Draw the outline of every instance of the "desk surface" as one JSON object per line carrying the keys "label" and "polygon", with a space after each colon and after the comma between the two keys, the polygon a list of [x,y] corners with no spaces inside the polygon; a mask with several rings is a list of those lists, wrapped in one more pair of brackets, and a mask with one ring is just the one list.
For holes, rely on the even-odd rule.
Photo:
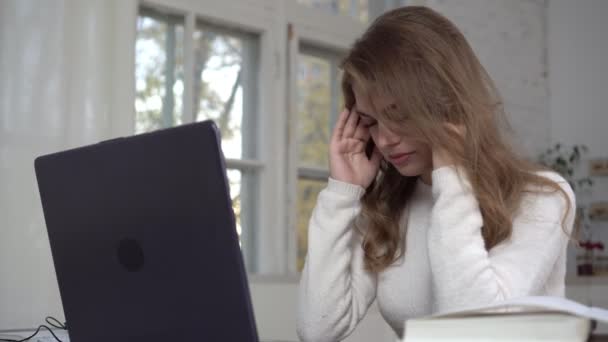
{"label": "desk surface", "polygon": [[[0,338],[10,339],[14,339],[18,340],[23,338],[28,337],[35,332],[35,328],[34,330],[6,331],[8,332],[0,331]],[[35,337],[30,340],[33,342],[57,342],[55,338],[46,330],[42,331],[42,329]],[[66,331],[53,329],[53,331],[62,342],[70,342],[68,333]],[[290,341],[271,339],[261,339],[260,342],[296,342],[294,341]]]}

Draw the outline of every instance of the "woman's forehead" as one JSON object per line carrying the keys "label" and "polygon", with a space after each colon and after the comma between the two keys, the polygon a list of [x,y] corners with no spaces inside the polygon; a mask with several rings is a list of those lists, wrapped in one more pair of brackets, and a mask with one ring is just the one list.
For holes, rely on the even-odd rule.
{"label": "woman's forehead", "polygon": [[354,84],[353,87],[353,92],[355,96],[356,106],[357,110],[366,114],[373,115],[377,115],[377,109],[386,109],[394,106],[394,101],[389,96],[383,95],[372,95],[368,93],[361,87]]}

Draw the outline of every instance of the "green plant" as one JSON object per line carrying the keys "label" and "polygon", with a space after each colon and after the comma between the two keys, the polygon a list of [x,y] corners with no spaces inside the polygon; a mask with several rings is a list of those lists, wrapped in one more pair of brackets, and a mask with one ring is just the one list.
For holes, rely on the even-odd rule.
{"label": "green plant", "polygon": [[580,164],[582,156],[588,153],[588,147],[585,145],[579,145],[565,146],[561,143],[557,143],[552,147],[548,148],[545,152],[541,153],[538,161],[543,165],[550,168],[560,174],[568,181],[575,192],[581,191],[593,187],[593,181],[589,176],[585,177],[577,178],[576,175],[578,167]]}
{"label": "green plant", "polygon": [[[592,188],[594,183],[592,179],[588,176],[582,177],[578,177],[577,172],[579,168],[582,156],[588,153],[588,147],[585,145],[578,145],[566,146],[560,143],[556,143],[555,145],[549,148],[539,156],[538,161],[541,164],[553,170],[558,173],[568,181],[573,190],[577,195],[582,195],[583,192]],[[576,211],[575,232],[581,232],[584,234],[583,238],[590,239],[591,237],[590,223],[587,206],[583,203],[579,202]]]}

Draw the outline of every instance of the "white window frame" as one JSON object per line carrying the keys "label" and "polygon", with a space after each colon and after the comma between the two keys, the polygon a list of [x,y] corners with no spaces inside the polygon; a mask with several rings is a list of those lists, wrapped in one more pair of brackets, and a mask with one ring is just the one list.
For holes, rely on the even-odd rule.
{"label": "white window frame", "polygon": [[[192,35],[196,27],[197,19],[214,25],[232,27],[256,34],[259,38],[259,61],[256,132],[257,158],[253,160],[226,160],[229,169],[256,170],[259,176],[257,203],[257,213],[254,224],[256,231],[256,251],[253,272],[250,276],[253,281],[283,281],[294,282],[298,280],[297,263],[296,209],[298,172],[297,127],[297,56],[302,45],[316,49],[341,52],[346,52],[368,25],[354,18],[326,13],[319,9],[311,8],[290,0],[141,0],[137,1],[125,1],[125,6],[118,6],[122,19],[117,30],[126,33],[116,35],[118,43],[115,53],[117,61],[128,57],[135,62],[135,22],[141,6],[184,16],[184,77],[183,122],[193,122],[195,118],[193,111],[193,47]],[[135,79],[134,64],[123,63],[112,77],[121,81],[113,92],[117,99],[115,108],[134,108],[135,98]],[[133,134],[135,127],[134,110],[131,117],[117,114],[112,116],[110,123],[112,132],[117,135]],[[370,0],[370,21],[383,10],[403,4],[403,0]],[[327,177],[328,170],[300,169],[308,176],[316,178]],[[409,4],[423,5],[427,0],[405,0]],[[119,84],[133,84],[132,88]],[[131,30],[125,28],[131,22]]]}
{"label": "white window frame", "polygon": [[296,135],[289,139],[294,142],[290,148],[294,149],[290,155],[294,157],[290,161],[290,166],[295,169],[295,176],[293,180],[294,184],[290,184],[290,190],[294,191],[291,206],[293,217],[289,217],[293,222],[290,226],[295,237],[289,241],[295,241],[295,258],[294,262],[297,266],[298,244],[297,231],[298,181],[305,180],[324,182],[328,180],[330,174],[329,168],[311,165],[306,165],[299,159],[300,155],[299,144],[297,133],[298,119],[298,103],[297,74],[299,58],[302,54],[313,57],[319,58],[325,61],[329,62],[330,88],[330,109],[328,127],[331,135],[337,115],[341,109],[338,108],[342,94],[337,77],[339,74],[339,64],[341,60],[341,56],[346,53],[346,49],[341,51],[315,47],[309,42],[298,42],[296,48],[293,68],[295,77],[293,85],[290,89],[294,89],[293,100],[293,108],[290,114],[290,121],[293,126],[293,131]]}
{"label": "white window frame", "polygon": [[[324,52],[346,53],[374,19],[383,12],[406,4],[415,5],[424,5],[427,0],[369,0],[369,23],[362,23],[360,20],[343,15],[335,15],[299,4],[295,0],[286,2],[286,14],[288,25],[288,96],[288,133],[290,137],[288,147],[288,173],[287,184],[288,222],[288,249],[289,253],[288,268],[290,273],[297,274],[297,253],[298,249],[297,240],[297,183],[299,178],[314,180],[328,180],[329,170],[313,167],[303,167],[299,165],[299,159],[297,133],[297,80],[298,54],[302,52],[308,54],[331,58],[333,54],[328,55]],[[337,113],[330,113],[330,127],[332,127],[339,110],[332,102],[332,108]]]}
{"label": "white window frame", "polygon": [[259,35],[259,65],[257,83],[257,93],[255,127],[251,127],[256,133],[257,159],[227,159],[226,164],[228,169],[238,169],[242,171],[257,171],[257,198],[251,198],[250,205],[257,205],[258,213],[252,216],[255,233],[254,240],[256,245],[253,253],[247,256],[248,270],[254,273],[266,273],[283,274],[287,272],[285,262],[286,257],[285,240],[276,238],[284,235],[284,228],[285,217],[276,213],[286,212],[285,203],[285,171],[280,156],[285,155],[284,138],[275,133],[284,130],[285,120],[281,115],[277,115],[284,106],[284,96],[280,96],[283,73],[280,67],[280,47],[277,43],[283,41],[277,31],[274,9],[278,0],[147,0],[139,2],[141,7],[185,16],[184,41],[184,76],[183,123],[194,122],[197,113],[193,113],[194,66],[193,53],[193,34],[196,29],[197,20],[214,25],[239,29]]}
{"label": "white window frame", "polygon": [[289,1],[286,5],[286,18],[288,22],[288,63],[288,115],[289,119],[288,128],[288,156],[287,160],[288,168],[287,186],[288,222],[288,270],[290,274],[297,274],[297,200],[298,196],[297,183],[300,176],[318,180],[327,179],[330,171],[322,168],[301,167],[299,161],[297,130],[298,111],[297,104],[298,95],[297,88],[298,54],[302,52],[314,55],[323,55],[323,51],[330,51],[338,53],[345,53],[365,29],[367,25],[353,18],[342,16],[338,16],[299,4],[295,1]]}

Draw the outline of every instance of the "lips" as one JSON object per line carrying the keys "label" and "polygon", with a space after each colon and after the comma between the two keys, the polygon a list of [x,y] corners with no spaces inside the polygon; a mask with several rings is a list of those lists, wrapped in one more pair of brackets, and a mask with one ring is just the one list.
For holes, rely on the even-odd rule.
{"label": "lips", "polygon": [[401,165],[406,163],[415,152],[414,150],[414,152],[400,153],[392,154],[388,156],[389,161],[394,165]]}

